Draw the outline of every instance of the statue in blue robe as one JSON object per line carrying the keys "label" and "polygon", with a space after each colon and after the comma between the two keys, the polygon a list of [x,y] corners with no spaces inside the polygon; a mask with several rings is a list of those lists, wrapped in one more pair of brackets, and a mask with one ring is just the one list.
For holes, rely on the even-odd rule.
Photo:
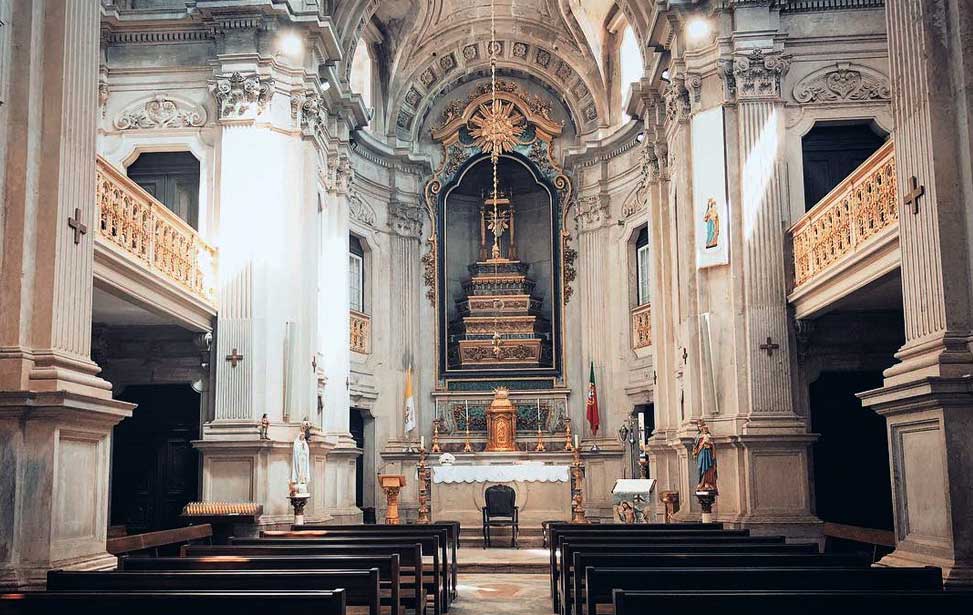
{"label": "statue in blue robe", "polygon": [[697,423],[699,431],[694,444],[693,455],[696,460],[698,481],[696,491],[717,491],[717,463],[715,449],[710,431],[703,420],[699,419]]}

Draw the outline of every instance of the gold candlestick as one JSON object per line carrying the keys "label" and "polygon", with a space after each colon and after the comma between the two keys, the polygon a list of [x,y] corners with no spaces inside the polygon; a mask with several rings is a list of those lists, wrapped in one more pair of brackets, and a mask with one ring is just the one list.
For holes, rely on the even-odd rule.
{"label": "gold candlestick", "polygon": [[419,451],[419,461],[417,466],[418,474],[418,513],[417,524],[427,524],[431,523],[429,500],[429,491],[428,487],[429,471],[426,464],[426,451],[424,447],[420,446]]}
{"label": "gold candlestick", "polygon": [[578,447],[573,447],[574,454],[571,471],[572,477],[572,516],[571,523],[578,524],[588,524],[584,507],[582,483],[584,471],[580,455],[580,451]]}
{"label": "gold candlestick", "polygon": [[537,434],[537,443],[535,448],[535,452],[545,452],[546,450],[544,443],[542,430],[538,427]]}
{"label": "gold candlestick", "polygon": [[463,452],[473,452],[473,448],[471,442],[470,435],[469,422],[467,422],[465,432],[465,442]]}
{"label": "gold candlestick", "polygon": [[437,454],[442,452],[440,447],[439,438],[439,428],[441,419],[437,417],[433,422],[434,431],[433,434],[433,440],[431,450],[432,453]]}
{"label": "gold candlestick", "polygon": [[574,449],[572,442],[571,420],[569,417],[565,417],[565,451],[572,452]]}

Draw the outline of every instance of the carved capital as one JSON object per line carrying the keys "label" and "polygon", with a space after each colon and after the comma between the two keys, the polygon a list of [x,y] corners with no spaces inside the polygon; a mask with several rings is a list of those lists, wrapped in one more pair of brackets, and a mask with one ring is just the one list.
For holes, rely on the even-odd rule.
{"label": "carved capital", "polygon": [[584,231],[588,230],[592,230],[603,227],[611,221],[610,204],[610,197],[606,194],[596,194],[580,197],[577,202],[577,221],[580,230]]}
{"label": "carved capital", "polygon": [[394,194],[388,205],[388,226],[391,231],[401,236],[415,238],[419,237],[422,229],[421,211],[418,205],[407,204],[399,200]]}
{"label": "carved capital", "polygon": [[328,157],[327,166],[327,188],[331,193],[341,195],[347,193],[351,186],[353,181],[353,171],[350,160],[346,154],[340,153]]}
{"label": "carved capital", "polygon": [[737,100],[773,98],[778,100],[781,96],[781,85],[783,78],[790,66],[790,57],[776,52],[766,52],[760,49],[753,49],[746,55],[735,59],[733,63],[733,76],[735,83],[735,93]]}
{"label": "carved capital", "polygon": [[300,128],[302,133],[307,136],[317,136],[326,125],[328,110],[319,94],[313,90],[306,90],[305,92],[291,95],[291,117]]}
{"label": "carved capital", "polygon": [[218,102],[219,116],[220,120],[243,119],[261,114],[265,111],[273,96],[275,83],[273,79],[255,74],[245,75],[238,72],[220,75],[210,84],[210,88]]}
{"label": "carved capital", "polygon": [[688,120],[691,108],[690,103],[689,92],[686,87],[684,75],[673,75],[670,82],[665,88],[662,93],[665,104],[666,121],[681,122]]}

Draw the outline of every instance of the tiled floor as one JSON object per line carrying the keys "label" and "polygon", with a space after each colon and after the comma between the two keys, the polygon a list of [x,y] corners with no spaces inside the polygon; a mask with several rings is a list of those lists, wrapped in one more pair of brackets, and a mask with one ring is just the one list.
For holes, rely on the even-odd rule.
{"label": "tiled floor", "polygon": [[463,547],[457,551],[457,560],[461,568],[464,564],[503,563],[533,563],[542,564],[546,568],[549,563],[549,553],[547,549],[537,548],[508,549],[494,548],[488,549]]}
{"label": "tiled floor", "polygon": [[464,574],[460,573],[458,585],[458,598],[450,607],[450,615],[552,615],[549,591],[549,582],[547,574]]}

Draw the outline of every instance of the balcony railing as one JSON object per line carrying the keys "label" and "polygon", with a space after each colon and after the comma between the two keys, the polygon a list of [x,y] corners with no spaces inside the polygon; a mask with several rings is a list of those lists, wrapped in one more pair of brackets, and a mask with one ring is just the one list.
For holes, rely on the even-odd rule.
{"label": "balcony railing", "polygon": [[370,317],[365,314],[352,310],[349,312],[350,318],[350,350],[357,353],[366,354],[370,353]]}
{"label": "balcony railing", "polygon": [[873,241],[878,241],[886,229],[897,228],[899,215],[896,193],[895,165],[893,144],[891,139],[861,165],[810,210],[792,229],[795,276],[795,289],[814,280],[841,262],[869,248]]}
{"label": "balcony railing", "polygon": [[173,283],[193,296],[211,306],[215,304],[215,287],[217,260],[217,250],[201,238],[195,230],[111,164],[99,157],[96,163],[98,217],[99,223],[97,241],[120,251],[150,271]]}
{"label": "balcony railing", "polygon": [[632,325],[632,344],[634,351],[651,346],[652,342],[651,331],[651,304],[647,304],[636,307],[631,311]]}

